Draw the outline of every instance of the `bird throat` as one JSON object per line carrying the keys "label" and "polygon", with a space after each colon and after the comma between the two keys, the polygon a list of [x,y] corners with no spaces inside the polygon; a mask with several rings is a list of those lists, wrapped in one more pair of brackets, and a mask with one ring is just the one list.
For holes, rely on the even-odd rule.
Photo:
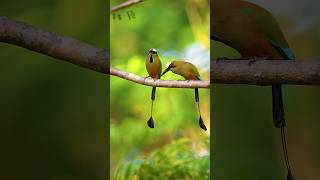
{"label": "bird throat", "polygon": [[152,63],[154,62],[153,56],[151,55],[149,59],[149,62]]}

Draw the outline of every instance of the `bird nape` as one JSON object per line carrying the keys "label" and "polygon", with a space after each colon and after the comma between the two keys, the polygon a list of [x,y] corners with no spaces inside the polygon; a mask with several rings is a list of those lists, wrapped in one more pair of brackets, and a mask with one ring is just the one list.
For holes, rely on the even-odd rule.
{"label": "bird nape", "polygon": [[[161,76],[171,70],[174,73],[184,77],[187,80],[201,80],[201,78],[197,69],[194,65],[186,61],[172,61],[167,68],[161,75]],[[198,110],[199,116],[199,124],[200,128],[206,131],[207,129],[202,118],[200,108],[199,101],[199,97],[198,88],[195,88],[195,100]]]}
{"label": "bird nape", "polygon": [[[211,28],[210,37],[212,40],[219,41],[237,50],[242,56],[240,59],[255,59],[260,57],[272,60],[295,60],[293,51],[290,48],[276,20],[272,15],[272,14],[265,9],[255,4],[240,0],[214,0],[211,7],[211,22],[210,24]],[[286,124],[285,120],[283,102],[282,92],[280,83],[275,85],[272,85],[272,97],[273,121],[276,128],[280,128],[280,132],[282,141],[282,146],[284,154],[286,166],[288,171],[287,178],[289,180],[294,180],[289,161],[286,143],[286,137],[285,128]]]}
{"label": "bird nape", "polygon": [[[156,49],[152,48],[148,51],[148,54],[146,60],[146,68],[149,75],[149,76],[155,80],[158,79],[160,79],[162,70],[162,65]],[[156,93],[156,87],[152,87],[151,100],[152,100],[150,117],[148,121],[147,122],[148,127],[150,128],[154,128],[154,121],[152,116],[153,112],[153,104],[155,99]]]}

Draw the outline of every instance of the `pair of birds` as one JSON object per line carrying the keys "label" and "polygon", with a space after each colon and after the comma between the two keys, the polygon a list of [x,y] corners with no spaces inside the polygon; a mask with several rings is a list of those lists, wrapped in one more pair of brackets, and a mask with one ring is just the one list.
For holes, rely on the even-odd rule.
{"label": "pair of birds", "polygon": [[[255,4],[241,0],[214,0],[211,4],[211,11],[210,15],[211,20],[210,27],[211,29],[210,38],[223,43],[237,50],[242,56],[240,59],[253,59],[260,58],[272,60],[291,60],[295,59],[293,51],[290,48],[277,22],[271,13],[265,9]],[[293,180],[294,178],[292,174],[287,152],[285,127],[286,125],[284,111],[281,84],[276,84],[272,86],[272,100],[273,120],[275,128],[280,128],[283,148],[287,170],[288,170],[287,180]]]}
{"label": "pair of birds", "polygon": [[[172,61],[166,69],[162,73],[162,65],[156,49],[152,48],[148,51],[148,55],[146,59],[146,68],[148,73],[151,78],[156,79],[160,79],[162,75],[166,73],[171,70],[174,73],[182,76],[187,80],[201,80],[200,74],[195,66],[189,62],[180,60],[181,61]],[[200,111],[199,99],[198,88],[195,88],[195,101],[197,105],[199,114],[199,127],[206,131],[207,129],[203,121]],[[151,107],[151,115],[147,123],[150,128],[154,128],[154,121],[152,116],[153,108],[153,103],[155,99],[156,90],[156,86],[152,88],[151,98],[152,102]]]}

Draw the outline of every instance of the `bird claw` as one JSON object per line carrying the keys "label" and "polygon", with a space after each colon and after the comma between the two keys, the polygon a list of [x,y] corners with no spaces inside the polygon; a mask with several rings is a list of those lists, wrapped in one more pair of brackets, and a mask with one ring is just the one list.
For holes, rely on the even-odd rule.
{"label": "bird claw", "polygon": [[145,75],[144,80],[150,77],[151,76],[146,76]]}
{"label": "bird claw", "polygon": [[224,60],[230,60],[230,58],[224,57],[217,57],[216,61],[215,59],[215,64],[217,65],[219,61]]}
{"label": "bird claw", "polygon": [[254,57],[253,59],[249,60],[248,66],[249,65],[250,66],[256,62],[259,61],[264,60],[269,58],[266,57]]}
{"label": "bird claw", "polygon": [[217,60],[230,60],[230,58],[224,57],[218,57]]}
{"label": "bird claw", "polygon": [[254,58],[254,59],[249,60],[248,66],[250,66],[254,64],[254,63],[258,60]]}

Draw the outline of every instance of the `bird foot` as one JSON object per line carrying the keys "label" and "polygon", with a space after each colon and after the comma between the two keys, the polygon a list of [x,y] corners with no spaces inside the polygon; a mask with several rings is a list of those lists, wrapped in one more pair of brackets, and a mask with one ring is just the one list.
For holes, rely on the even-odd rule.
{"label": "bird foot", "polygon": [[215,64],[217,65],[219,61],[224,60],[232,60],[230,58],[224,57],[217,57],[216,61],[215,59]]}
{"label": "bird foot", "polygon": [[250,66],[254,64],[255,62],[267,59],[267,57],[254,57],[253,59],[249,60],[248,66]]}
{"label": "bird foot", "polygon": [[224,57],[218,57],[217,60],[230,60],[230,58]]}
{"label": "bird foot", "polygon": [[257,60],[256,59],[252,59],[250,60],[249,61],[248,66],[250,66],[254,64]]}
{"label": "bird foot", "polygon": [[150,78],[150,76],[145,76],[144,79]]}

